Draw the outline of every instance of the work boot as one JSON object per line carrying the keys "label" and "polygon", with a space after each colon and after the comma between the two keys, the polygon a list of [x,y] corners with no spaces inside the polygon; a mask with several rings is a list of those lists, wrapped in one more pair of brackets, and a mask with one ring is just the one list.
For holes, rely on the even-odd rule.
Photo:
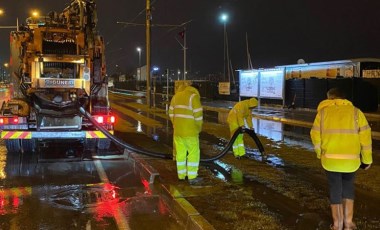
{"label": "work boot", "polygon": [[354,200],[350,199],[343,199],[344,220],[344,230],[353,230],[357,229],[356,225],[353,221],[353,217],[354,209],[353,211],[354,205]]}
{"label": "work boot", "polygon": [[190,179],[188,181],[191,186],[192,185],[198,185],[203,181],[202,178],[196,177],[198,178]]}
{"label": "work boot", "polygon": [[247,155],[243,155],[241,156],[235,156],[236,159],[240,160],[244,159],[248,159]]}
{"label": "work boot", "polygon": [[333,204],[329,206],[331,206],[331,210],[333,221],[333,225],[330,226],[330,229],[333,230],[342,230],[343,228],[343,218],[344,220],[343,213],[343,205],[341,204]]}

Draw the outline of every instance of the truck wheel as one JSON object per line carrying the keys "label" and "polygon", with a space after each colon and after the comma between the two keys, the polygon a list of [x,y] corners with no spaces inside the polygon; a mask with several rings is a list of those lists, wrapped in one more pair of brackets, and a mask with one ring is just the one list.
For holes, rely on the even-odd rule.
{"label": "truck wheel", "polygon": [[101,150],[106,150],[110,148],[111,140],[107,138],[108,139],[103,138],[105,139],[98,139],[97,148]]}
{"label": "truck wheel", "polygon": [[32,139],[22,139],[21,142],[21,147],[23,152],[34,152],[36,147],[36,140]]}
{"label": "truck wheel", "polygon": [[8,152],[19,152],[21,149],[21,145],[19,140],[17,139],[8,139],[6,140],[5,141],[6,147]]}

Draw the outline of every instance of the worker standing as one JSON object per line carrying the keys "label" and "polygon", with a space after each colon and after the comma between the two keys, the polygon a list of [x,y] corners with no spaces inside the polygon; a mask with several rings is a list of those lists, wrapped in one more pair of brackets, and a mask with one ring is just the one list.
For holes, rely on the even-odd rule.
{"label": "worker standing", "polygon": [[[241,101],[234,105],[234,106],[230,111],[228,115],[227,121],[229,125],[230,133],[231,138],[239,127],[243,127],[246,125],[251,129],[253,129],[252,114],[252,109],[258,106],[258,101],[254,98]],[[243,134],[239,134],[233,144],[233,155],[238,159],[246,155],[243,137]]]}
{"label": "worker standing", "polygon": [[339,88],[332,88],[327,93],[327,99],[322,101],[318,106],[317,110],[317,114],[310,133],[316,154],[326,172],[329,187],[331,210],[333,221],[332,229],[337,230],[346,229],[344,230],[357,229],[353,221],[354,193],[354,182],[356,172],[362,164],[365,170],[369,169],[372,163],[372,150],[371,129],[363,113],[349,101],[345,99],[344,93]]}
{"label": "worker standing", "polygon": [[172,98],[169,109],[169,115],[174,128],[173,139],[174,145],[176,152],[176,161],[178,177],[181,180],[188,178],[190,184],[197,184],[201,179],[197,177],[200,159],[200,155],[199,134],[202,130],[203,118],[203,110],[200,99],[200,95],[197,89],[192,86],[187,86],[184,90],[177,92]]}
{"label": "worker standing", "polygon": [[[181,84],[181,86],[180,84],[176,90],[175,89],[175,94],[182,91],[186,88],[187,85],[183,84]],[[172,155],[173,153],[172,158],[173,159],[171,160],[176,161],[176,150],[174,141],[174,137],[173,140],[173,150]]]}

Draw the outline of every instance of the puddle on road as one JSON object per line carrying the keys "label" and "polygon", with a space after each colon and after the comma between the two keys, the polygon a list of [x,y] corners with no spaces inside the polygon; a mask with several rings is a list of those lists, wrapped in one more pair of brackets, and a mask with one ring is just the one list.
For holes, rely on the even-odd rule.
{"label": "puddle on road", "polygon": [[63,149],[59,158],[57,153],[47,161],[41,163],[37,153],[7,153],[5,149],[0,154],[4,166],[1,170],[5,176],[1,179],[0,194],[0,229],[33,229],[37,226],[46,229],[116,229],[126,225],[132,230],[137,229],[147,230],[154,229],[182,229],[183,227],[171,213],[168,207],[164,204],[159,196],[154,194],[148,182],[141,178],[132,160],[97,160],[102,166],[110,183],[103,184],[93,160],[81,161],[71,161],[59,160],[66,158]]}

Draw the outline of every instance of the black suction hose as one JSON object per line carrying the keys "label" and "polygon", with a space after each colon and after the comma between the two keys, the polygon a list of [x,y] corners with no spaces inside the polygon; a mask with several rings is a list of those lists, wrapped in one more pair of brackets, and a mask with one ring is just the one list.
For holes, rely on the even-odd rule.
{"label": "black suction hose", "polygon": [[214,161],[222,157],[231,149],[234,142],[238,135],[242,133],[243,131],[243,130],[240,126],[235,132],[233,136],[232,136],[230,140],[221,152],[217,155],[213,157],[204,159],[205,158],[201,158],[200,161],[201,162],[209,162]]}
{"label": "black suction hose", "polygon": [[[96,120],[82,107],[79,107],[79,112],[83,115],[97,128],[106,136],[112,141],[116,144],[129,150],[145,155],[158,158],[168,159],[172,159],[172,155],[160,153],[153,152],[145,150],[135,148],[135,147],[128,144],[116,137],[109,133],[109,131],[102,126],[98,124]],[[214,161],[224,156],[231,148],[234,142],[238,135],[244,132],[248,133],[254,140],[259,149],[260,153],[264,154],[264,149],[260,141],[254,131],[254,130],[247,129],[239,127],[235,132],[227,144],[221,152],[217,155],[213,157],[209,158],[201,158],[200,161],[203,162],[209,162]]]}
{"label": "black suction hose", "polygon": [[261,142],[257,136],[254,130],[252,129],[245,129],[244,127],[243,132],[244,132],[248,134],[255,142],[261,154],[264,155],[265,153],[264,147],[263,146]]}
{"label": "black suction hose", "polygon": [[132,151],[145,155],[153,157],[168,159],[171,159],[172,157],[171,155],[159,153],[152,152],[140,149],[135,148],[135,147],[124,142],[118,138],[109,133],[109,131],[102,126],[98,124],[96,120],[82,107],[79,107],[79,109],[80,113],[84,115],[87,119],[89,119],[92,124],[102,132],[106,136],[116,144],[125,148]]}

